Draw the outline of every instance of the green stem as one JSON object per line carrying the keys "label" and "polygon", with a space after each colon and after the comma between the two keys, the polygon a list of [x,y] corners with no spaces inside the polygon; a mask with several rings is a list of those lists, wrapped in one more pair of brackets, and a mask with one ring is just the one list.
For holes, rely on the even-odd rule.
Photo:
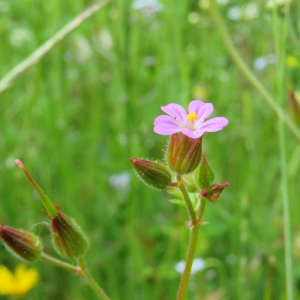
{"label": "green stem", "polygon": [[7,89],[11,87],[13,83],[21,74],[25,72],[34,65],[41,60],[41,58],[47,54],[51,49],[63,39],[71,32],[79,26],[86,20],[90,17],[106,4],[110,0],[102,0],[98,1],[81,13],[68,23],[61,29],[24,60],[5,75],[0,81],[0,94],[4,92]]}
{"label": "green stem", "polygon": [[177,297],[177,300],[183,300],[188,286],[191,270],[196,250],[200,225],[201,224],[197,224],[193,226],[192,231],[190,244],[184,272],[182,276],[181,280]]}
{"label": "green stem", "polygon": [[[280,154],[281,178],[281,183],[283,207],[284,228],[285,260],[286,285],[287,287],[287,300],[294,300],[293,291],[293,270],[292,237],[290,215],[290,208],[288,192],[287,167],[286,164],[286,153],[285,132],[284,123],[279,118],[278,125],[278,130]],[[285,17],[282,30],[282,34],[280,34],[280,22],[277,13],[276,6],[274,6],[273,13],[273,24],[276,49],[276,54],[278,58],[277,69],[277,77],[278,99],[279,105],[283,105],[285,99],[284,78],[285,68],[286,44],[288,32],[289,20],[289,4],[286,5]]]}
{"label": "green stem", "polygon": [[104,291],[97,283],[91,275],[85,264],[83,257],[79,257],[78,262],[79,265],[82,273],[82,276],[91,287],[98,296],[103,300],[110,300],[110,299]]}
{"label": "green stem", "polygon": [[194,225],[197,224],[197,219],[195,211],[192,203],[185,187],[182,180],[181,181],[181,177],[178,173],[177,177],[178,183],[178,187],[180,190],[182,194],[184,200],[186,204],[187,208],[190,218],[192,224],[190,225]]}
{"label": "green stem", "polygon": [[103,290],[96,282],[90,274],[88,270],[85,265],[83,258],[81,256],[78,260],[78,263],[79,267],[75,266],[72,265],[43,253],[42,253],[39,259],[40,260],[47,263],[51,264],[77,274],[86,280],[86,281],[100,298],[100,299],[105,300],[110,300],[110,299]]}
{"label": "green stem", "polygon": [[[192,228],[191,240],[190,244],[184,272],[182,276],[181,280],[177,297],[177,300],[184,300],[185,295],[188,285],[192,266],[194,259],[195,254],[197,245],[198,237],[199,230],[201,226],[202,217],[205,209],[206,200],[202,197],[200,197],[200,207],[198,215],[198,221],[196,218],[196,223],[192,223],[195,224]],[[194,213],[196,216],[195,212],[194,210]],[[189,198],[188,194],[187,195]]]}
{"label": "green stem", "polygon": [[285,113],[282,108],[278,105],[274,99],[255,75],[251,70],[242,57],[239,52],[234,45],[229,34],[220,14],[218,9],[218,5],[215,0],[210,0],[210,10],[218,31],[229,54],[240,70],[248,80],[261,95],[267,104],[283,122],[296,138],[300,141],[300,131],[294,123]]}
{"label": "green stem", "polygon": [[71,272],[79,274],[82,278],[83,277],[81,274],[80,269],[77,268],[77,267],[60,260],[50,256],[44,253],[42,253],[39,259],[40,260],[42,261],[56,266],[67,270]]}

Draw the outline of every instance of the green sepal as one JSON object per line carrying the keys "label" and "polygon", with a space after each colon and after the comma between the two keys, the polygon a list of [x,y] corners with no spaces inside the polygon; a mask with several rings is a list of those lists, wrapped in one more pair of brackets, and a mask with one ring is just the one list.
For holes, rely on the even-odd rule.
{"label": "green sepal", "polygon": [[28,262],[36,261],[40,256],[42,251],[42,245],[39,239],[34,235],[28,232],[21,229],[16,229],[4,226],[0,223],[0,236],[4,244],[9,251],[17,257],[22,259]]}
{"label": "green sepal", "polygon": [[144,182],[152,187],[159,189],[164,189],[168,186],[169,186],[172,180],[172,176],[168,168],[164,164],[153,161],[141,159],[133,158],[134,159],[129,159],[132,163],[139,176]]}

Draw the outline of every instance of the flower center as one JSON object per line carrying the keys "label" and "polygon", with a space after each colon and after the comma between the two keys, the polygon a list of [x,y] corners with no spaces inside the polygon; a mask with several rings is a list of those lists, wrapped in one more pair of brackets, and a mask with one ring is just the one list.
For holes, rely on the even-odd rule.
{"label": "flower center", "polygon": [[196,114],[195,112],[190,112],[187,117],[190,122],[194,122],[193,121],[198,119],[199,118]]}

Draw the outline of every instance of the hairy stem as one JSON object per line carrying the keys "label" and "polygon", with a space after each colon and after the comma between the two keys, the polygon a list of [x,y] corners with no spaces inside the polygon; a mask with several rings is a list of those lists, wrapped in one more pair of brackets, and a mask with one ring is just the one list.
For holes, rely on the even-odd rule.
{"label": "hairy stem", "polygon": [[97,283],[91,275],[85,264],[83,257],[81,257],[78,259],[78,263],[80,267],[82,274],[82,276],[94,291],[99,297],[100,299],[105,300],[110,300],[110,299],[104,291]]}
{"label": "hairy stem", "polygon": [[177,297],[177,300],[183,300],[188,286],[191,270],[196,250],[200,225],[201,224],[197,224],[193,226],[191,235],[191,239],[187,258],[186,263],[185,269],[181,279]]}
{"label": "hairy stem", "polygon": [[69,271],[75,273],[76,273],[82,277],[83,277],[81,274],[80,269],[77,268],[77,267],[60,260],[48,255],[44,253],[42,253],[39,259],[40,260],[47,263],[51,264]]}
{"label": "hairy stem", "polygon": [[103,290],[96,282],[90,274],[88,270],[85,265],[83,258],[81,256],[78,260],[78,265],[80,266],[74,266],[65,262],[48,255],[44,253],[42,253],[39,259],[40,260],[47,263],[51,264],[69,271],[73,273],[75,273],[85,279],[86,281],[91,287],[99,297],[100,299],[105,300],[110,300],[110,299]]}
{"label": "hairy stem", "polygon": [[81,13],[68,23],[61,29],[24,60],[5,75],[0,81],[0,94],[4,92],[7,89],[11,87],[13,83],[21,74],[25,72],[31,67],[41,60],[42,57],[44,56],[57,44],[70,33],[79,26],[86,20],[90,17],[106,4],[110,0],[102,0],[98,1]]}
{"label": "hairy stem", "polygon": [[178,173],[177,177],[178,183],[178,187],[180,190],[182,194],[184,200],[186,204],[187,208],[190,218],[192,225],[194,225],[197,223],[197,219],[195,211],[192,203],[185,187],[182,180],[181,181],[181,177]]}
{"label": "hairy stem", "polygon": [[200,206],[198,215],[198,219],[194,226],[192,227],[191,240],[190,244],[184,272],[182,276],[181,280],[177,297],[177,300],[183,300],[188,286],[191,270],[196,250],[198,238],[199,229],[201,226],[202,217],[205,209],[206,199],[202,197],[200,197]]}
{"label": "hairy stem", "polygon": [[244,75],[257,91],[259,92],[266,103],[275,113],[282,121],[296,138],[300,141],[300,131],[293,121],[286,115],[282,108],[278,105],[274,99],[255,75],[251,70],[242,57],[239,52],[236,48],[233,43],[226,27],[223,21],[218,9],[218,5],[215,0],[210,0],[210,6],[211,14],[214,20],[216,27],[229,54],[237,66]]}

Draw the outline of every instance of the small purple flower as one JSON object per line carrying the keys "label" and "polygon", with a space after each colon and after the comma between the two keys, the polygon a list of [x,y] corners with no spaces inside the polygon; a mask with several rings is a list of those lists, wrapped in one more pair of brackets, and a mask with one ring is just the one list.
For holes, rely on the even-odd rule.
{"label": "small purple flower", "polygon": [[194,139],[201,137],[205,132],[214,132],[219,131],[228,124],[229,121],[223,117],[219,117],[213,118],[207,121],[206,122],[206,118],[212,113],[213,109],[213,104],[209,103],[205,103],[199,100],[195,100],[189,103],[189,110],[186,112],[184,108],[181,105],[172,103],[161,107],[162,110],[170,116],[162,115],[156,118],[154,122],[154,131],[159,134],[164,135],[171,135],[175,133],[181,132],[190,137]]}

